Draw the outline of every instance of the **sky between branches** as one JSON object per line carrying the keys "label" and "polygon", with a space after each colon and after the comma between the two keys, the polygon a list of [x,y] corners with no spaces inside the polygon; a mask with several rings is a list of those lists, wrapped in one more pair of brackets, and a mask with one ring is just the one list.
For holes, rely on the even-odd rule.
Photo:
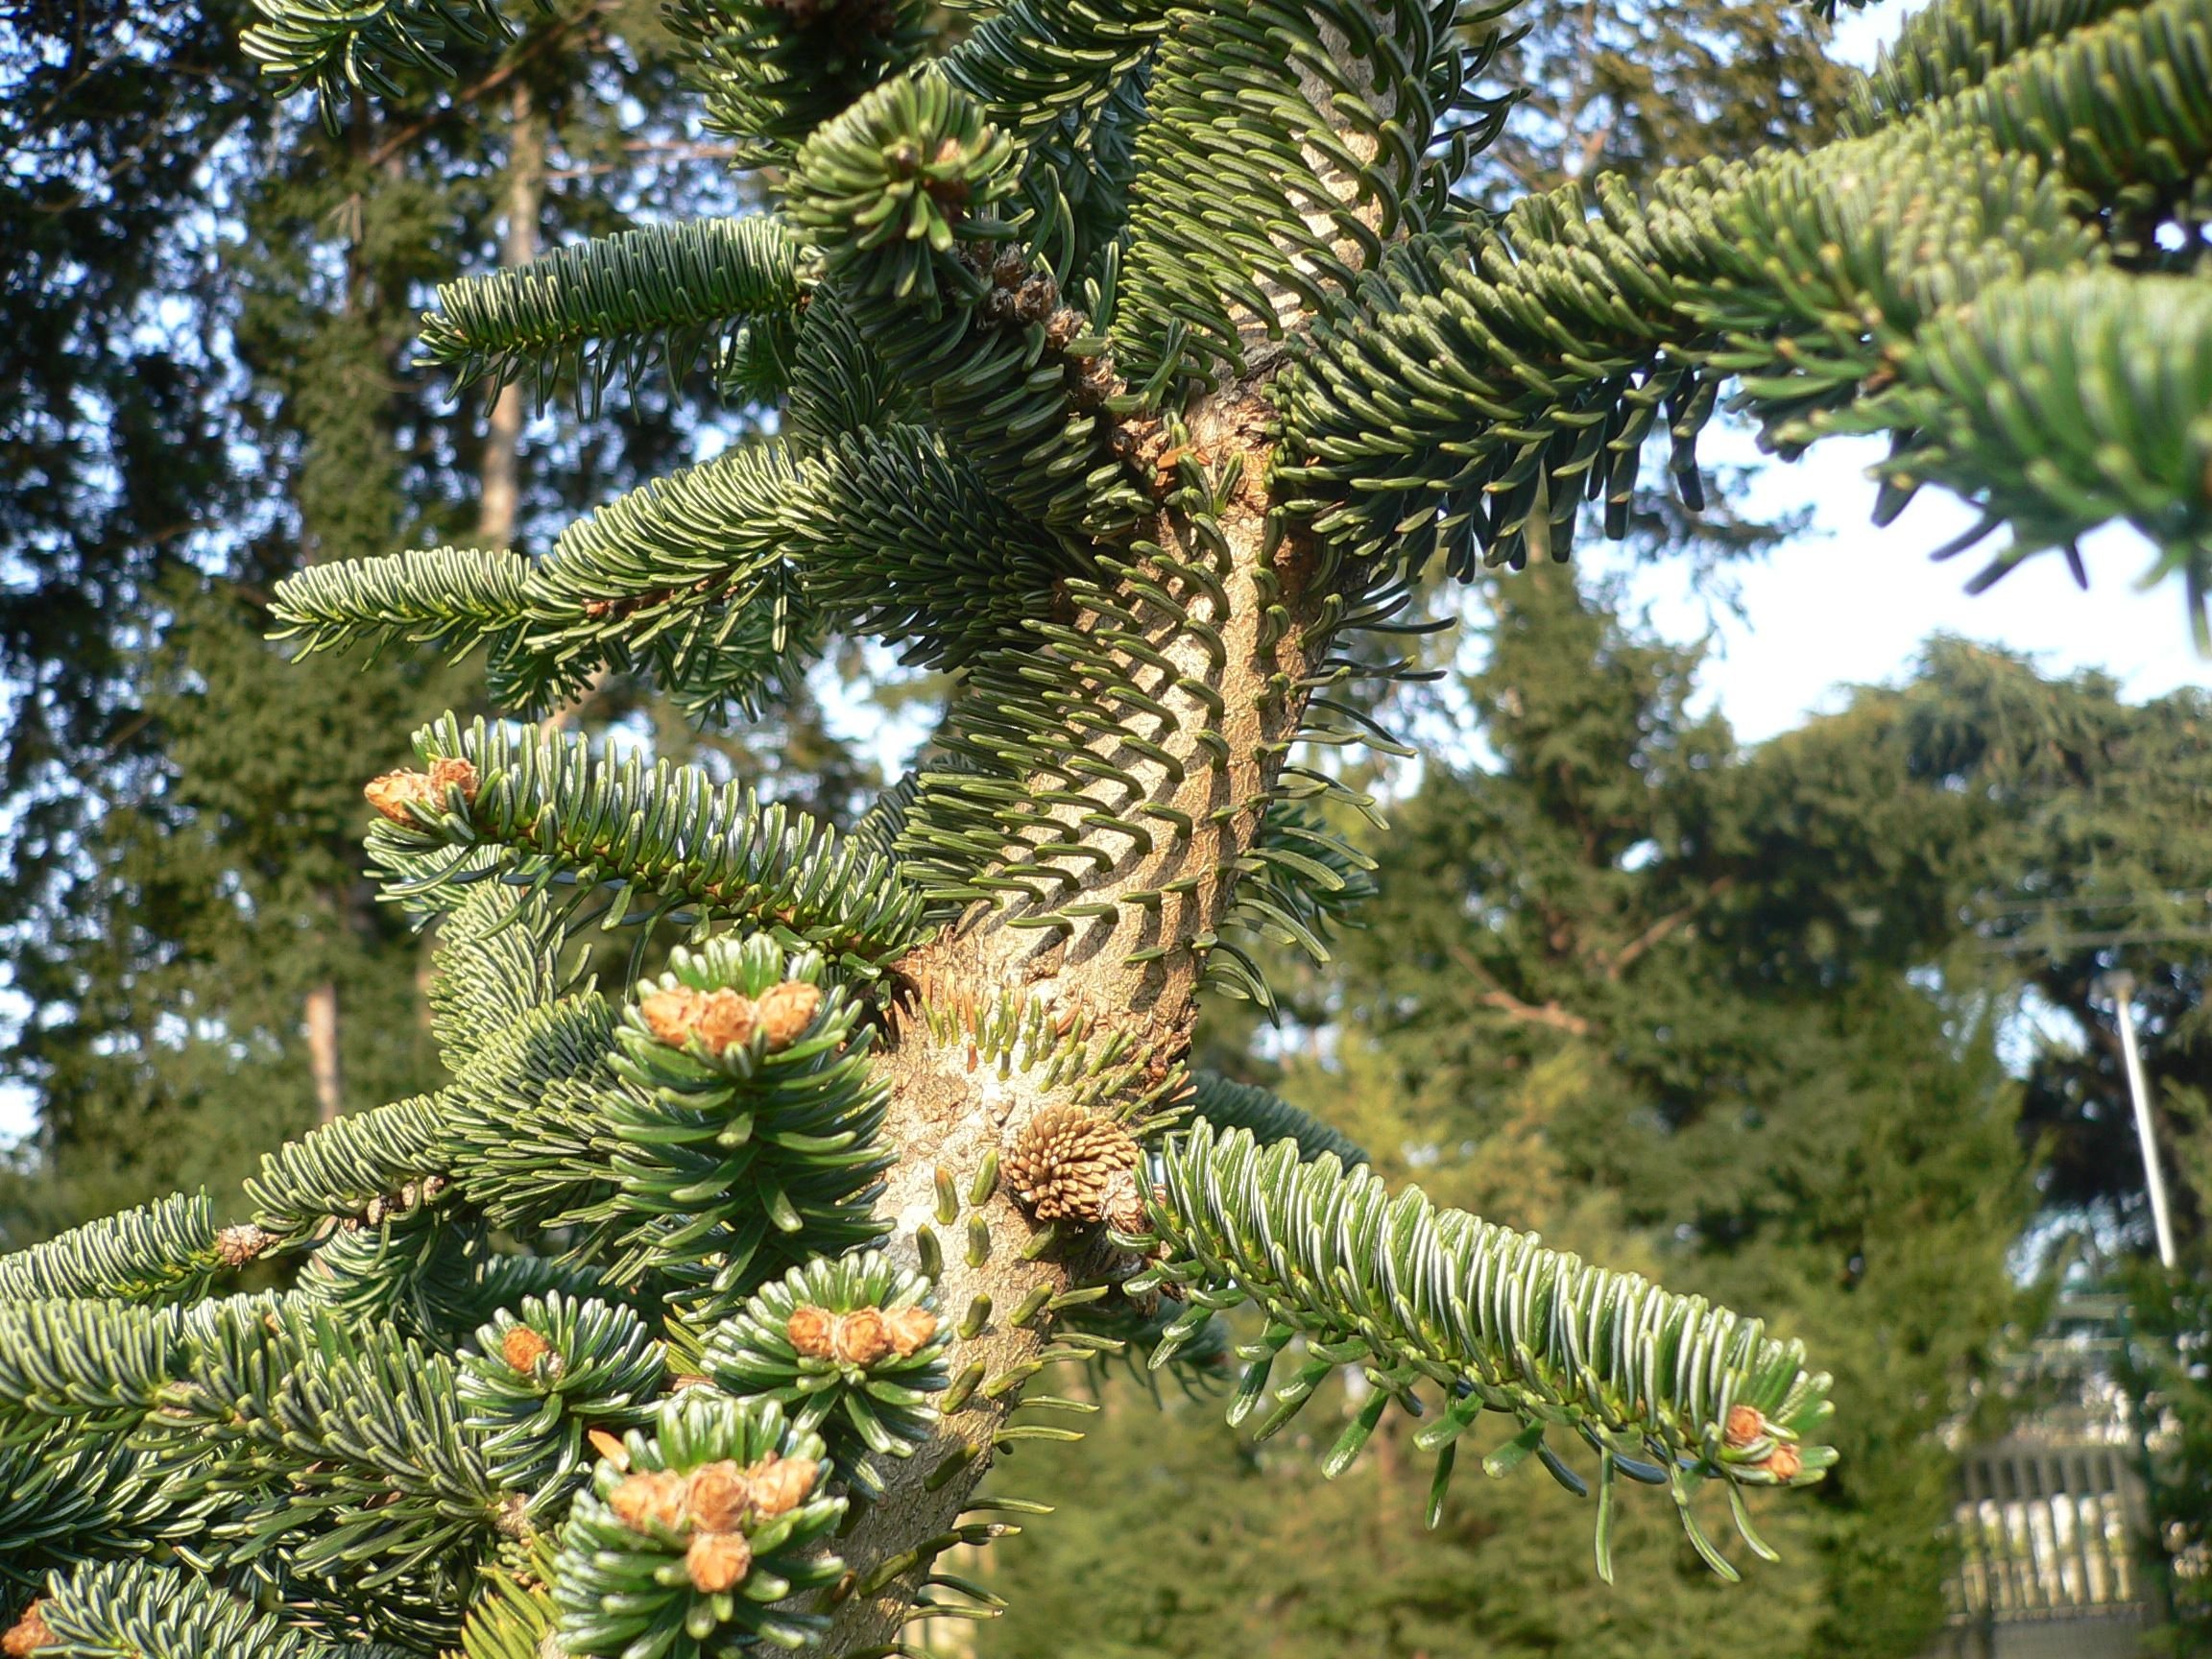
{"label": "sky between branches", "polygon": [[[2197,654],[2176,583],[2139,591],[2136,581],[2153,563],[2150,545],[2126,527],[2107,528],[2083,545],[2092,587],[2082,593],[2056,556],[2037,556],[1980,596],[1963,590],[1988,550],[2002,544],[2003,535],[1947,564],[1933,564],[1927,556],[1972,525],[1975,515],[1944,492],[1929,488],[1886,530],[1870,521],[1877,488],[1864,472],[1885,451],[1881,440],[1830,439],[1792,465],[1759,457],[1747,438],[1716,430],[1709,453],[1713,463],[1758,463],[1744,511],[1755,517],[1809,507],[1814,520],[1806,535],[1730,573],[1742,609],[1735,616],[1695,591],[1685,564],[1634,566],[1620,545],[1588,539],[1575,555],[1593,572],[1623,572],[1630,613],[1647,607],[1656,631],[1676,642],[1715,634],[1700,679],[1704,708],[1718,708],[1743,741],[1757,742],[1841,706],[1843,687],[1902,680],[1931,634],[1949,633],[2034,656],[2046,674],[2103,669],[2118,680],[2129,701],[2146,700],[2184,685],[2212,684],[2212,664]],[[1833,56],[1866,70],[1923,0],[1891,0],[1841,17],[1831,49]]]}

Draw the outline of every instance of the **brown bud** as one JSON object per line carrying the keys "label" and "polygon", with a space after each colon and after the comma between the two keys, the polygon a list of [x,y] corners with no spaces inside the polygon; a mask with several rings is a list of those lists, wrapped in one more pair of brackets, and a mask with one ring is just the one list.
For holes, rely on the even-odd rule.
{"label": "brown bud", "polygon": [[226,1227],[217,1234],[215,1243],[218,1260],[226,1268],[236,1268],[253,1260],[275,1241],[275,1236],[251,1223]]}
{"label": "brown bud", "polygon": [[785,1334],[796,1352],[805,1358],[830,1358],[833,1352],[835,1317],[826,1310],[810,1305],[802,1305],[793,1309],[786,1321]]}
{"label": "brown bud", "polygon": [[541,1333],[525,1325],[517,1324],[504,1333],[501,1343],[501,1355],[508,1365],[516,1372],[526,1375],[533,1374],[540,1363],[550,1356],[559,1361],[552,1345]]}
{"label": "brown bud", "polygon": [[1121,1169],[1107,1177],[1100,1195],[1100,1216],[1111,1228],[1127,1235],[1144,1234],[1150,1230],[1150,1223],[1136,1173],[1133,1169]]}
{"label": "brown bud", "polygon": [[819,987],[809,982],[792,980],[780,983],[763,994],[757,1003],[757,1017],[770,1052],[780,1052],[801,1038],[816,1017],[824,998]]}
{"label": "brown bud", "polygon": [[1802,1471],[1802,1458],[1796,1447],[1788,1443],[1782,1443],[1758,1466],[1780,1481],[1786,1482],[1795,1479]]}
{"label": "brown bud", "polygon": [[725,987],[707,994],[701,1000],[696,1030],[697,1037],[710,1052],[720,1054],[750,1044],[756,1031],[758,1016],[755,1002],[741,993]]}
{"label": "brown bud", "polygon": [[752,1551],[746,1536],[740,1531],[718,1532],[702,1532],[691,1540],[685,1557],[685,1572],[695,1589],[713,1595],[734,1589],[747,1576],[752,1561]]}
{"label": "brown bud", "polygon": [[444,805],[449,791],[457,789],[466,803],[473,805],[480,790],[480,777],[472,762],[461,757],[444,757],[433,760],[426,779],[435,804]]}
{"label": "brown bud", "polygon": [[411,808],[418,805],[433,810],[443,809],[447,804],[449,792],[458,789],[465,803],[473,804],[479,789],[479,776],[473,764],[464,758],[441,758],[433,761],[427,773],[402,769],[379,776],[364,787],[364,795],[373,808],[388,820],[408,827],[418,822]]}
{"label": "brown bud", "polygon": [[888,1310],[884,1315],[887,1334],[892,1351],[902,1358],[909,1357],[927,1344],[935,1335],[938,1326],[937,1317],[926,1309],[915,1305]]}
{"label": "brown bud", "polygon": [[1743,1448],[1752,1444],[1767,1433],[1768,1426],[1762,1413],[1755,1407],[1741,1404],[1731,1407],[1724,1427],[1724,1443],[1733,1448]]}
{"label": "brown bud", "polygon": [[815,1484],[819,1467],[815,1460],[804,1457],[781,1458],[772,1454],[747,1471],[755,1511],[763,1518],[771,1518],[787,1512],[805,1502]]}
{"label": "brown bud", "polygon": [[620,1471],[628,1471],[630,1456],[626,1444],[617,1436],[605,1430],[591,1429],[587,1431],[587,1439],[601,1458],[611,1462]]}
{"label": "brown bud", "polygon": [[696,1526],[712,1532],[739,1531],[753,1503],[752,1484],[741,1467],[733,1460],[725,1459],[697,1468],[691,1476],[689,1509]]}
{"label": "brown bud", "polygon": [[646,995],[639,1002],[640,1016],[656,1039],[672,1046],[680,1046],[689,1039],[698,1024],[703,996],[690,988],[659,989]]}
{"label": "brown bud", "polygon": [[689,1482],[686,1477],[670,1472],[644,1472],[626,1476],[613,1488],[608,1504],[619,1521],[634,1531],[659,1530],[677,1533],[686,1528]]}
{"label": "brown bud", "polygon": [[831,1334],[832,1355],[841,1363],[862,1366],[872,1365],[891,1353],[892,1345],[885,1318],[880,1310],[872,1307],[859,1309],[835,1320]]}
{"label": "brown bud", "polygon": [[0,1651],[13,1659],[33,1654],[37,1648],[54,1644],[56,1638],[42,1617],[43,1598],[33,1601],[18,1623],[0,1637]]}
{"label": "brown bud", "polygon": [[417,804],[430,805],[434,799],[429,791],[427,775],[401,769],[379,776],[364,786],[364,797],[375,811],[388,820],[404,827],[417,827],[418,821],[410,808]]}

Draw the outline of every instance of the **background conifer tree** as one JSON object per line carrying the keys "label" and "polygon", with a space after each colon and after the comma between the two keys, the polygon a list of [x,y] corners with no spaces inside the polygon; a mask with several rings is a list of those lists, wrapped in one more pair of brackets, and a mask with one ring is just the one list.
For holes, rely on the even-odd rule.
{"label": "background conifer tree", "polygon": [[[2,546],[22,580],[9,599],[9,702],[5,923],[13,988],[28,1005],[13,1030],[9,1073],[36,1094],[38,1131],[0,1196],[0,1234],[12,1245],[179,1186],[234,1190],[270,1143],[332,1113],[427,1088],[440,1072],[418,1009],[428,952],[405,920],[375,903],[357,832],[360,776],[404,757],[405,733],[442,709],[481,699],[474,673],[418,661],[295,664],[266,640],[270,590],[301,565],[472,531],[492,545],[541,546],[581,507],[666,467],[703,433],[691,404],[653,388],[517,442],[528,397],[511,388],[486,434],[481,400],[416,363],[419,308],[439,279],[736,194],[675,91],[667,36],[649,7],[594,8],[455,55],[461,84],[349,104],[334,136],[301,108],[279,120],[235,38],[246,18],[221,4],[165,11],[159,31],[118,6],[20,10],[0,26],[9,78],[8,330],[28,349],[0,410],[10,440]],[[650,690],[616,680],[573,717],[587,730],[655,717]],[[742,733],[720,739],[709,759],[743,770],[757,765]],[[850,813],[851,779],[830,778],[831,805]],[[684,748],[684,721],[669,715],[654,735]],[[730,409],[713,424],[741,437],[748,413]],[[819,732],[804,701],[792,726]]]}
{"label": "background conifer tree", "polygon": [[[722,1654],[758,1644],[876,1654],[974,1593],[940,1558],[1005,1524],[975,1482],[1070,1404],[1026,1386],[1052,1358],[1126,1345],[1159,1368],[1207,1359],[1226,1310],[1257,1313],[1231,1415],[1271,1433],[1349,1363],[1369,1388],[1322,1462],[1342,1469],[1400,1407],[1443,1505],[1462,1441],[1592,1493],[1599,1574],[1641,1486],[1722,1577],[1830,1467],[1828,1379],[1757,1320],[1577,1260],[1384,1180],[1336,1133],[1271,1098],[1182,1073],[1200,979],[1264,997],[1248,935],[1318,945],[1358,862],[1310,814],[1343,787],[1298,745],[1344,733],[1339,642],[1391,624],[1419,575],[1565,554],[1585,497],[1626,529],[1646,437],[1665,419],[1671,480],[1695,509],[1696,435],[1729,384],[1783,450],[1837,430],[1891,433],[1890,499],[1929,481],[1970,494],[2011,538],[1996,567],[2126,517],[2200,597],[2208,473],[2191,415],[2212,368],[2212,308],[2183,269],[2212,123],[2200,0],[2083,12],[1969,3],[1935,8],[1856,98],[1848,139],[1525,197],[1495,218],[1451,191],[1515,102],[1490,79],[1509,12],[1270,0],[1202,11],[1005,6],[947,36],[917,12],[698,2],[683,12],[714,123],[775,188],[774,212],[637,231],[445,289],[423,349],[467,379],[646,373],[711,340],[727,387],[781,402],[779,435],[617,498],[565,533],[547,557],[453,547],[315,566],[280,586],[273,613],[305,650],[370,641],[482,649],[493,699],[542,715],[612,672],[643,674],[708,718],[775,701],[829,630],[867,633],[962,675],[929,758],[846,834],[672,765],[616,764],[560,733],[445,717],[417,734],[417,767],[374,780],[370,861],[390,900],[440,929],[432,1030],[449,1081],[273,1151],[234,1228],[184,1198],[102,1221],[0,1262],[0,1418],[32,1478],[9,1485],[6,1561],[56,1570],[9,1640],[33,1651],[360,1647],[480,1654]],[[270,0],[247,50],[333,118],[501,22],[468,5],[349,9]],[[645,971],[579,982],[571,966],[590,932],[624,934]],[[219,1275],[261,1259],[298,1266],[290,1289],[210,1296]]]}

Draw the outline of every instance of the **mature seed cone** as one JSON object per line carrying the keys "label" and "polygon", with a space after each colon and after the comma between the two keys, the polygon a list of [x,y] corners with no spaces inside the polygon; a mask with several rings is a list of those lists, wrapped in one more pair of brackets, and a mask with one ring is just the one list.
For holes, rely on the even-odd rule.
{"label": "mature seed cone", "polygon": [[741,1529],[754,1506],[753,1484],[743,1469],[734,1460],[725,1459],[700,1467],[692,1473],[689,1499],[689,1511],[697,1526],[709,1532],[728,1532]]}
{"label": "mature seed cone", "polygon": [[909,1358],[934,1338],[938,1328],[937,1316],[927,1309],[917,1306],[907,1306],[889,1310],[884,1314],[887,1334],[893,1353],[902,1358]]}
{"label": "mature seed cone", "polygon": [[824,998],[818,986],[803,980],[786,980],[765,991],[756,1004],[757,1016],[770,1052],[779,1052],[797,1042],[815,1019]]}
{"label": "mature seed cone", "polygon": [[772,1452],[746,1471],[755,1511],[765,1520],[783,1514],[805,1503],[814,1486],[820,1469],[815,1459],[802,1457],[782,1458]]}
{"label": "mature seed cone", "polygon": [[1077,1106],[1053,1106],[1040,1111],[1030,1121],[1006,1163],[1005,1173],[1018,1199],[1040,1220],[1068,1218],[1094,1222],[1104,1217],[1116,1177],[1133,1169],[1139,1160],[1139,1146],[1120,1124]]}
{"label": "mature seed cone", "polygon": [[642,1472],[627,1476],[613,1488],[608,1504],[622,1525],[638,1533],[656,1529],[673,1533],[683,1532],[688,1526],[689,1478],[673,1472]]}
{"label": "mature seed cone", "polygon": [[410,807],[419,805],[436,810],[445,805],[449,791],[457,789],[466,803],[474,804],[481,782],[475,766],[465,758],[442,758],[433,761],[428,773],[401,770],[382,775],[364,786],[364,796],[377,812],[394,823],[412,828],[418,822]]}
{"label": "mature seed cone", "polygon": [[13,1659],[32,1654],[38,1648],[52,1644],[56,1639],[42,1617],[43,1599],[34,1601],[21,1618],[0,1640],[0,1651]]}
{"label": "mature seed cone", "polygon": [[691,1540],[685,1558],[686,1573],[694,1588],[712,1595],[733,1589],[747,1576],[752,1561],[752,1551],[746,1535],[739,1531],[718,1532],[705,1530]]}
{"label": "mature seed cone", "polygon": [[501,1355],[508,1365],[517,1373],[530,1376],[541,1360],[555,1354],[552,1345],[541,1334],[525,1325],[515,1325],[506,1332],[501,1342]]}

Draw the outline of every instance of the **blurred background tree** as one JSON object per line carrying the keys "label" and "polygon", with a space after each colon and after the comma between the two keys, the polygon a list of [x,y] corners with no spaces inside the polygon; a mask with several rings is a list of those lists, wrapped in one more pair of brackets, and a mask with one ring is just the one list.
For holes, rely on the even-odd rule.
{"label": "blurred background tree", "polygon": [[[343,1110],[431,1086],[435,1065],[417,1015],[424,948],[373,900],[360,864],[361,781],[403,759],[414,725],[474,695],[463,674],[421,664],[291,663],[263,638],[269,589],[301,564],[450,541],[542,548],[574,515],[695,452],[748,436],[743,408],[707,424],[665,384],[610,398],[590,421],[532,426],[523,392],[511,388],[491,408],[413,363],[419,315],[439,281],[643,220],[740,204],[718,147],[680,115],[665,36],[652,0],[619,0],[542,17],[512,43],[458,54],[459,90],[353,104],[331,134],[276,109],[236,46],[246,9],[219,0],[166,7],[34,2],[0,20],[0,246],[8,250],[0,325],[13,360],[0,389],[0,671],[9,690],[0,752],[0,921],[14,1004],[6,1075],[36,1097],[37,1132],[0,1189],[0,1237],[9,1247],[173,1188],[234,1183],[257,1150]],[[618,680],[565,716],[684,753],[705,746],[726,768],[839,811],[865,779],[807,703],[768,730],[707,739]]]}

